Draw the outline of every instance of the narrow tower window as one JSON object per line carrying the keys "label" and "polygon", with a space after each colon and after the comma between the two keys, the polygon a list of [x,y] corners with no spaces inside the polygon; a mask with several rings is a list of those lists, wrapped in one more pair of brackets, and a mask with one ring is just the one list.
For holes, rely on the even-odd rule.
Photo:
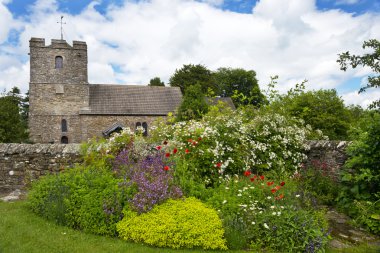
{"label": "narrow tower window", "polygon": [[55,59],[55,67],[56,69],[60,69],[63,68],[63,57],[61,56],[56,56]]}
{"label": "narrow tower window", "polygon": [[144,122],[143,121],[142,126],[144,129],[144,131],[143,136],[147,136],[148,134],[148,126],[146,122]]}
{"label": "narrow tower window", "polygon": [[62,136],[61,139],[61,143],[64,144],[68,144],[68,137],[66,136]]}
{"label": "narrow tower window", "polygon": [[67,121],[64,119],[62,119],[61,124],[61,131],[63,132],[67,132]]}

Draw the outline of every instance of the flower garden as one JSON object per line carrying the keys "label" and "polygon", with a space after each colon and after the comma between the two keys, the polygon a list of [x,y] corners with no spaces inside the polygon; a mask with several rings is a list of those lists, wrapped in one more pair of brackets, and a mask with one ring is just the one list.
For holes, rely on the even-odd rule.
{"label": "flower garden", "polygon": [[[377,175],[367,170],[368,185],[359,175],[343,174],[342,181],[323,173],[316,164],[313,168],[305,168],[303,162],[306,158],[304,153],[308,148],[305,141],[311,136],[325,138],[299,120],[269,111],[245,108],[234,111],[221,105],[211,107],[202,119],[176,123],[169,115],[167,121],[159,121],[150,129],[149,137],[143,137],[140,131],[134,132],[127,128],[108,139],[92,140],[82,146],[84,162],[62,173],[46,176],[34,184],[28,196],[29,206],[35,213],[59,224],[99,235],[119,237],[126,240],[164,248],[186,248],[218,250],[241,249],[269,252],[324,252],[330,236],[324,208],[319,208],[320,204],[336,204],[337,199],[344,204],[355,203],[368,205],[366,217],[358,216],[358,222],[374,233],[379,233],[378,202],[373,200],[378,195]],[[363,202],[362,194],[355,199],[347,197],[358,182],[362,184],[361,189],[370,196]],[[355,147],[350,150],[356,160],[351,160],[351,170],[358,161]],[[344,190],[338,191],[338,185]]]}

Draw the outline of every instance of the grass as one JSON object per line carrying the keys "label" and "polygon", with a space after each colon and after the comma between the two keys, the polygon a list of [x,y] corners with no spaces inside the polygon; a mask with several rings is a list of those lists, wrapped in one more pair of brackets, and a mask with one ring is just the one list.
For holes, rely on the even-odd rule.
{"label": "grass", "polygon": [[[184,250],[179,250],[156,248],[140,244],[128,242],[119,239],[99,236],[88,234],[52,223],[34,214],[28,210],[25,201],[11,202],[0,202],[0,253],[35,253],[48,253],[52,252],[57,253],[84,253],[88,252],[95,253],[110,252],[115,253],[119,252],[138,253],[151,253],[166,252],[171,253],[218,252],[226,252],[224,251]],[[365,244],[342,250],[327,249],[327,253],[337,253],[342,252],[346,253],[377,252],[378,248],[375,248],[369,245]],[[227,251],[241,253],[246,251]]]}
{"label": "grass", "polygon": [[[99,236],[88,234],[65,227],[59,226],[36,215],[28,210],[25,201],[11,202],[0,202],[0,253],[35,253],[48,253],[52,252],[57,253],[82,253],[89,252],[93,253],[110,252],[115,253],[119,252],[138,253],[148,253],[169,252],[183,253],[187,252],[191,253],[198,252],[226,252],[224,251],[185,250],[179,250],[156,248],[140,244],[127,242],[119,239]],[[233,252],[245,252],[243,251],[230,251]]]}

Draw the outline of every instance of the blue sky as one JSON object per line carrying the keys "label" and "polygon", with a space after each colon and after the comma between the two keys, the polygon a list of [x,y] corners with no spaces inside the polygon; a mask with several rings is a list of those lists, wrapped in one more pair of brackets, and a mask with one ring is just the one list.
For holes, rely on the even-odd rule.
{"label": "blue sky", "polygon": [[217,0],[154,0],[148,1],[126,0],[0,0],[0,85],[1,91],[18,85],[24,92],[28,89],[29,73],[28,40],[32,37],[46,38],[46,45],[53,38],[59,38],[60,30],[58,22],[62,14],[64,18],[64,37],[70,44],[72,40],[83,40],[87,42],[89,53],[89,82],[94,83],[120,83],[146,85],[152,77],[158,76],[166,82],[176,69],[187,63],[202,64],[213,70],[224,67],[252,69],[256,71],[262,90],[272,75],[280,75],[278,88],[282,93],[304,79],[308,80],[307,89],[328,89],[335,88],[346,102],[365,106],[380,95],[376,90],[358,96],[357,91],[365,82],[366,76],[371,74],[369,69],[357,69],[344,72],[339,70],[339,66],[336,62],[337,54],[346,51],[362,54],[361,43],[371,38],[380,39],[380,0],[374,0]]}

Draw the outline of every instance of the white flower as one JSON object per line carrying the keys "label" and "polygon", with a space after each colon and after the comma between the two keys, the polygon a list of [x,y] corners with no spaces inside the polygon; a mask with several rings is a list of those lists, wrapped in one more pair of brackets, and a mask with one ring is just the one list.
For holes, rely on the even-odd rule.
{"label": "white flower", "polygon": [[272,206],[269,208],[273,209],[276,207],[274,206]]}
{"label": "white flower", "polygon": [[280,206],[282,210],[283,208],[284,210],[284,206]]}
{"label": "white flower", "polygon": [[269,226],[265,223],[262,225],[267,229],[269,229]]}
{"label": "white flower", "polygon": [[253,221],[250,223],[253,225],[257,224]]}
{"label": "white flower", "polygon": [[299,198],[300,196],[298,193],[295,197]]}
{"label": "white flower", "polygon": [[273,211],[272,215],[276,215],[278,213],[274,212]]}
{"label": "white flower", "polygon": [[271,196],[268,196],[267,199],[271,199]]}
{"label": "white flower", "polygon": [[243,195],[239,193],[237,196],[239,196],[239,197]]}
{"label": "white flower", "polygon": [[227,200],[225,200],[221,203],[223,204],[227,203]]}
{"label": "white flower", "polygon": [[281,214],[281,212],[277,212],[277,215],[280,216]]}
{"label": "white flower", "polygon": [[226,190],[229,190],[229,187],[225,187]]}

